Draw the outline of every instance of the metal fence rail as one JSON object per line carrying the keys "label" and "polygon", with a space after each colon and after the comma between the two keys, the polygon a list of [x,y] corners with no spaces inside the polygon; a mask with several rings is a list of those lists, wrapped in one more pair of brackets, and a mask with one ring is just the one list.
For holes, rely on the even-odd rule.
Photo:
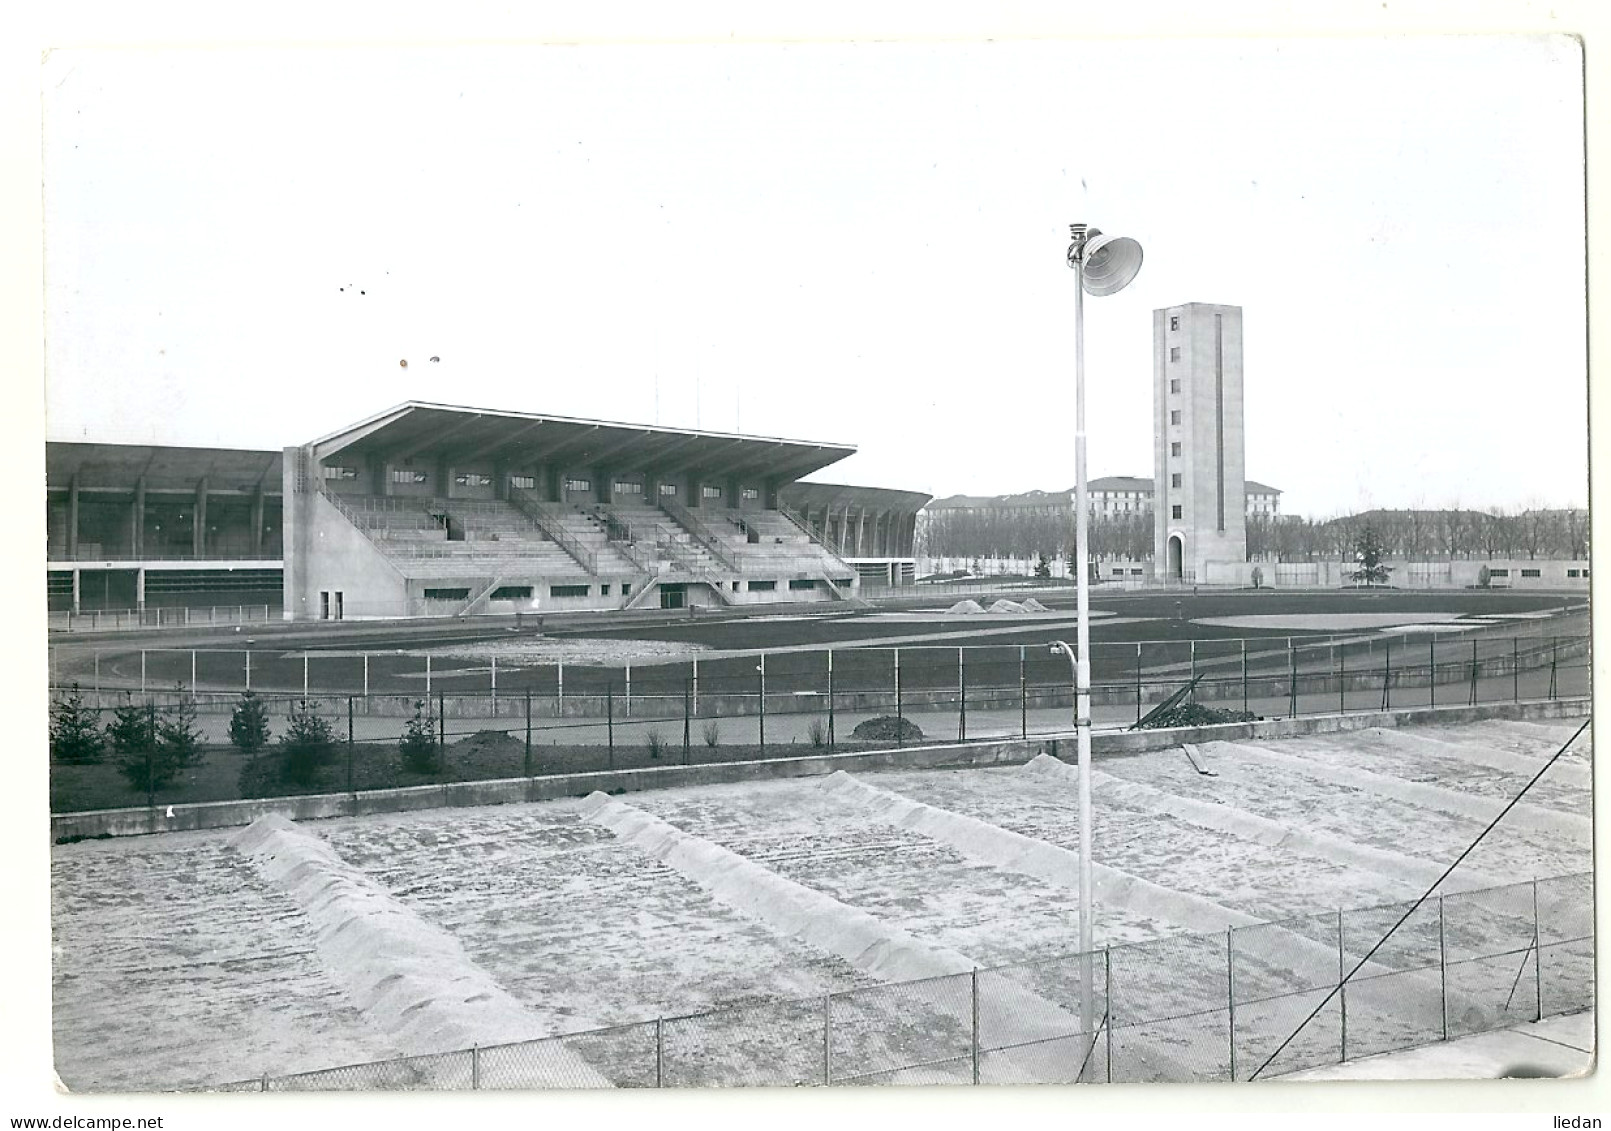
{"label": "metal fence rail", "polygon": [[[219,1085],[213,1091],[546,1089],[596,1086],[657,1087],[1114,1082],[1197,1082],[1245,1080],[1332,989],[1343,989],[1271,1065],[1271,1075],[1412,1047],[1593,1007],[1592,873],[1586,872],[1429,899],[1352,980],[1345,975],[1405,910],[1401,904],[1328,912],[1206,934],[1185,935],[947,976],[883,984],[812,997],[750,1004],[554,1037]],[[1082,1032],[1079,1017],[1087,988],[1092,998],[1093,1032]]]}

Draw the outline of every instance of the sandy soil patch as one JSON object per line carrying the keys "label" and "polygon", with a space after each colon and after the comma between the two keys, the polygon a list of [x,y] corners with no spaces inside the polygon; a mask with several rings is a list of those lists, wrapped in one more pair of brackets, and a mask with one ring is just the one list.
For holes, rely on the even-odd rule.
{"label": "sandy soil patch", "polygon": [[232,830],[56,846],[52,862],[54,1019],[57,1073],[73,1091],[187,1089],[399,1055],[400,1048],[364,1019],[317,956],[309,922],[288,896],[260,882],[250,862],[226,846]]}
{"label": "sandy soil patch", "polygon": [[1452,626],[1457,621],[1460,628],[1478,627],[1484,622],[1468,618],[1457,612],[1425,612],[1408,611],[1396,613],[1305,613],[1259,614],[1227,617],[1193,618],[1194,623],[1222,627],[1276,631],[1285,629],[1340,632],[1408,626],[1429,629]]}

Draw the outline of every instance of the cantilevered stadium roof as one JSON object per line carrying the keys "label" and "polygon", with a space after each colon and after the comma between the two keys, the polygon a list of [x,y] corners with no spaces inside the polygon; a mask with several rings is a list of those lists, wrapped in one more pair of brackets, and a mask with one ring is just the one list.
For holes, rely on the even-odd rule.
{"label": "cantilevered stadium roof", "polygon": [[276,496],[281,490],[282,452],[272,451],[51,441],[46,443],[46,478],[48,490],[66,489],[76,480],[80,490],[113,489],[131,491],[142,478],[148,491],[195,491],[204,478],[210,493],[252,493],[259,489]]}
{"label": "cantilevered stadium roof", "polygon": [[847,505],[875,509],[916,512],[930,501],[931,496],[925,493],[891,489],[812,482],[795,482],[781,492],[786,503],[791,507],[815,510],[825,508],[830,510]]}
{"label": "cantilevered stadium roof", "polygon": [[695,469],[725,475],[762,474],[785,483],[854,454],[855,446],[570,418],[558,416],[454,406],[410,401],[312,442],[313,454],[318,460],[376,458],[391,461],[413,458],[461,463],[495,460],[510,466],[562,462],[577,466],[613,465],[625,470],[650,466],[668,474]]}

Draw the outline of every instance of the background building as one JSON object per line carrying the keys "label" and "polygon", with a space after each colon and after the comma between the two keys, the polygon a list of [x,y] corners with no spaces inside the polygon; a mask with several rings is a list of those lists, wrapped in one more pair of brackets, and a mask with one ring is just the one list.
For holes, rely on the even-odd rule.
{"label": "background building", "polygon": [[1242,316],[1240,307],[1194,303],[1154,311],[1154,410],[1155,462],[1154,563],[1163,579],[1175,581],[1208,580],[1208,562],[1245,563],[1247,556],[1245,524],[1248,503],[1244,481],[1242,347]]}

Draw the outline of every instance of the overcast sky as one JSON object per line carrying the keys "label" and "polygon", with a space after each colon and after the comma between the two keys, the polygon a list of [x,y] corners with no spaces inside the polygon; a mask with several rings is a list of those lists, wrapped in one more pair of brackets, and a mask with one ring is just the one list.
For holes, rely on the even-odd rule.
{"label": "overcast sky", "polygon": [[1244,308],[1247,475],[1285,490],[1283,510],[1317,517],[1372,506],[1584,505],[1587,495],[1582,64],[1573,39],[1474,38],[959,44],[509,47],[451,49],[56,52],[44,66],[48,436],[59,439],[275,448],[306,441],[408,399],[849,443],[860,452],[813,478],[951,494],[992,494],[1073,484],[1073,274],[1063,262],[1069,221],[1139,238],[1147,260],[1132,288],[1087,304],[1091,474],[1151,475],[1151,310],[1193,300]]}

